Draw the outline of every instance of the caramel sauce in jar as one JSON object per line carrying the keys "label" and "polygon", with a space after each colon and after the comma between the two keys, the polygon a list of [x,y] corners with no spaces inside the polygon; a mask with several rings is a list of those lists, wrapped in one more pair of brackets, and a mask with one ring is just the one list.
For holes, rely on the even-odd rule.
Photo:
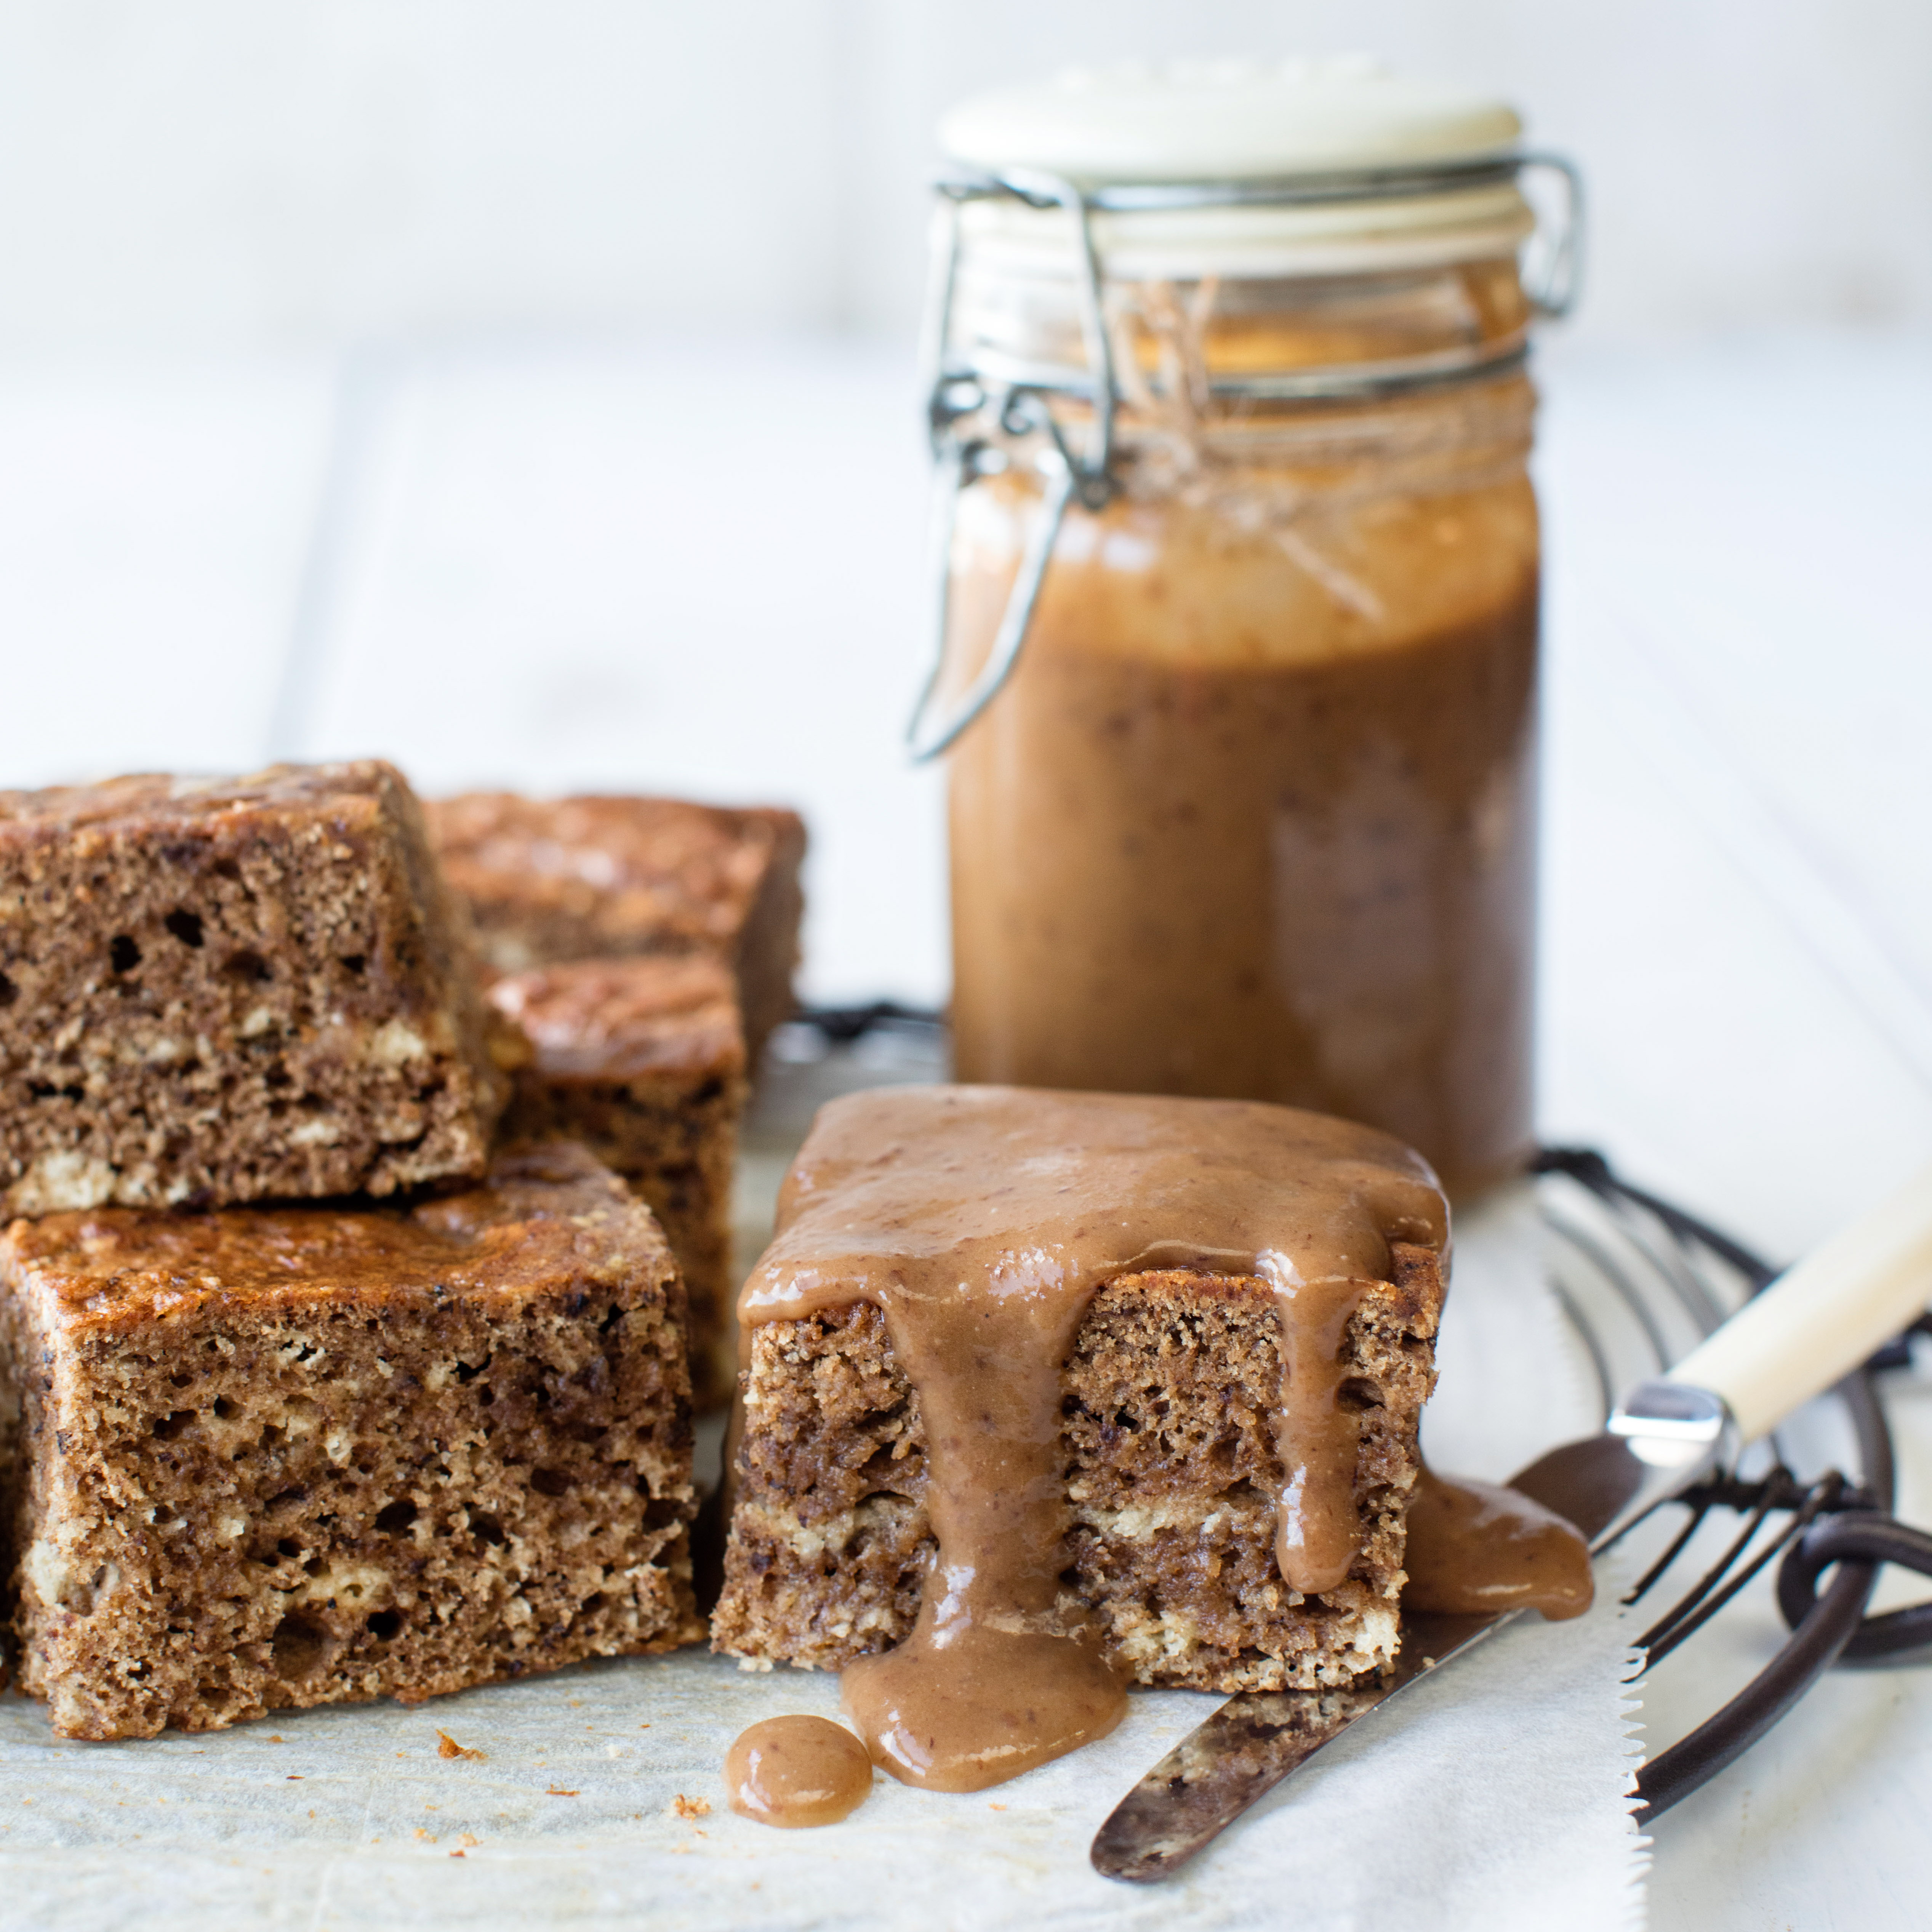
{"label": "caramel sauce in jar", "polygon": [[[1520,371],[1360,401],[1223,402],[1208,382],[1221,369],[1379,364],[1520,334],[1525,316],[1510,265],[1494,263],[1419,276],[1153,297],[1140,291],[1108,502],[1067,512],[1012,675],[950,754],[956,1069],[964,1081],[1265,1100],[1342,1115],[1386,1130],[1422,1150],[1454,1192],[1474,1192],[1511,1172],[1528,1150],[1539,526],[1526,470],[1534,396]],[[951,553],[948,682],[962,691],[988,656],[1039,501],[1037,453],[1016,438],[1004,469],[962,492]]]}

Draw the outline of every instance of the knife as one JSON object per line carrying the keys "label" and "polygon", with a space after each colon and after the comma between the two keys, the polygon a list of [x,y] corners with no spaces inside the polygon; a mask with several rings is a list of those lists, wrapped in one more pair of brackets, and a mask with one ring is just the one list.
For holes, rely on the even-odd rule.
{"label": "knife", "polygon": [[[1510,1486],[1565,1517],[1599,1550],[1650,1508],[1682,1490],[1843,1377],[1924,1311],[1932,1295],[1932,1168],[1780,1276],[1664,1376],[1640,1384],[1614,1410],[1602,1435],[1555,1448],[1512,1478]],[[1232,1698],[1151,1768],[1109,1816],[1093,1842],[1091,1861],[1102,1875],[1139,1883],[1161,1880],[1202,1849],[1254,1803],[1352,1724],[1523,1612],[1510,1610],[1485,1616],[1405,1613],[1395,1666],[1372,1684],[1304,1691],[1242,1693]]]}

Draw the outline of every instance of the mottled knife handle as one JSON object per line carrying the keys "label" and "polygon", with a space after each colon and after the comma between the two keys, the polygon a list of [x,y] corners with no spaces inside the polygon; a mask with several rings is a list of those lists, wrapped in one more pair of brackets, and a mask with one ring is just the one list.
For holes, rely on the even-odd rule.
{"label": "mottled knife handle", "polygon": [[1091,1862],[1103,1876],[1138,1883],[1158,1881],[1182,1864],[1313,1754],[1408,1683],[1496,1627],[1502,1617],[1406,1617],[1399,1663],[1390,1675],[1370,1687],[1240,1694],[1228,1700],[1143,1777],[1106,1821],[1093,1843]]}

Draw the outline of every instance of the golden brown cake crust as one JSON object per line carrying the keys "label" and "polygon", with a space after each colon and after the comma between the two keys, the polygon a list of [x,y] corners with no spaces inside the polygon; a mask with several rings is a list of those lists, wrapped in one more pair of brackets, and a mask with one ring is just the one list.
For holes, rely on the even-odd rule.
{"label": "golden brown cake crust", "polygon": [[530,1061],[520,1070],[506,1132],[526,1138],[578,1139],[631,1185],[662,1223],[682,1269],[688,1291],[694,1398],[700,1410],[728,1402],[736,1387],[731,1310],[732,1184],[739,1126],[746,1098],[744,1046],[731,974],[720,962],[701,954],[579,962],[506,976],[490,986],[490,998],[532,1041]]}
{"label": "golden brown cake crust", "polygon": [[273,1708],[394,1696],[411,1700],[596,1655],[667,1648],[702,1635],[691,1591],[687,1528],[694,1509],[682,1291],[669,1251],[647,1211],[577,1147],[514,1149],[497,1157],[484,1188],[398,1210],[232,1210],[173,1216],[114,1209],[14,1223],[0,1239],[0,1341],[23,1400],[14,1466],[16,1620],[25,1688],[46,1698],[62,1735],[97,1738],[218,1727]]}
{"label": "golden brown cake crust", "polygon": [[586,796],[545,801],[503,793],[475,793],[431,803],[430,832],[452,884],[470,906],[489,963],[500,973],[592,957],[708,951],[727,961],[737,980],[748,1058],[753,1066],[768,1032],[790,1012],[802,902],[797,876],[806,844],[802,821],[781,808],[725,808],[675,800],[628,796]]}
{"label": "golden brown cake crust", "polygon": [[666,1243],[648,1216],[638,1215],[625,1190],[583,1150],[566,1144],[512,1150],[494,1162],[486,1186],[394,1210],[295,1208],[197,1214],[117,1209],[64,1214],[15,1222],[0,1239],[0,1261],[32,1294],[44,1326],[75,1337],[94,1329],[129,1330],[213,1300],[238,1310],[316,1299],[351,1300],[375,1314],[429,1294],[491,1297],[512,1301],[551,1297],[664,1266]]}
{"label": "golden brown cake crust", "polygon": [[31,1214],[104,1204],[202,1204],[370,1192],[481,1174],[508,1084],[490,1059],[464,915],[442,884],[414,796],[392,767],[373,762],[272,770],[235,782],[136,777],[87,787],[0,794],[0,1209]]}
{"label": "golden brown cake crust", "polygon": [[[1123,1276],[1095,1294],[1064,1376],[1064,1469],[1075,1516],[1066,1588],[1106,1619],[1112,1655],[1138,1682],[1229,1691],[1346,1682],[1392,1656],[1406,1509],[1416,1478],[1418,1412],[1430,1390],[1442,1289],[1436,1256],[1427,1247],[1391,1243],[1390,1280],[1369,1286],[1347,1330],[1343,1352],[1360,1430],[1354,1487],[1362,1546],[1346,1583],[1307,1600],[1283,1585],[1273,1556],[1274,1502],[1283,1480],[1270,1422],[1282,1384],[1276,1292],[1261,1280],[1174,1269]],[[860,1304],[836,1312],[754,1329],[724,1594],[712,1618],[713,1648],[755,1660],[832,1669],[901,1641],[910,1631],[934,1544],[925,1516],[926,1445],[917,1394],[898,1368],[879,1310]]]}

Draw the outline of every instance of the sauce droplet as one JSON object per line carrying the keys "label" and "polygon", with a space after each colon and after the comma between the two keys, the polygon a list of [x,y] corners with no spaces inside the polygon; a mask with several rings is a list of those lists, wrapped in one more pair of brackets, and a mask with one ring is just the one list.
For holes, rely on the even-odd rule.
{"label": "sauce droplet", "polygon": [[1124,1684],[1106,1660],[1097,1642],[964,1621],[948,1628],[927,1605],[910,1637],[893,1650],[857,1660],[842,1672],[842,1702],[865,1736],[879,1766],[904,1783],[946,1792],[974,1792],[998,1784],[1107,1735],[1122,1720],[1127,1707]]}
{"label": "sauce droplet", "polygon": [[1534,1608],[1552,1621],[1572,1618],[1588,1610],[1594,1593],[1588,1544],[1579,1532],[1556,1514],[1510,1489],[1474,1480],[1444,1478],[1424,1467],[1408,1515],[1403,1606],[1413,1610],[1450,1615],[1488,1615],[1520,1608]]}
{"label": "sauce droplet", "polygon": [[733,1812],[755,1821],[783,1828],[813,1827],[838,1822],[857,1808],[869,1792],[874,1769],[865,1746],[852,1732],[829,1719],[796,1714],[770,1719],[750,1726],[734,1741],[726,1756],[725,1777],[728,1802]]}

